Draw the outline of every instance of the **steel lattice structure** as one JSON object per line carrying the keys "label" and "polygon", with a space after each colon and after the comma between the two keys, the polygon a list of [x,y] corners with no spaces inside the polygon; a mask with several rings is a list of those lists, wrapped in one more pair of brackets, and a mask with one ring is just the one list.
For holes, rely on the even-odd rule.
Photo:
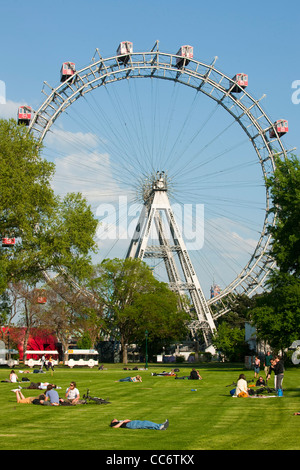
{"label": "steel lattice structure", "polygon": [[[123,80],[137,78],[168,80],[193,88],[197,92],[204,94],[226,110],[235,120],[239,124],[253,146],[262,169],[264,181],[274,174],[275,166],[274,155],[286,158],[287,153],[272,121],[263,110],[259,100],[254,99],[244,88],[240,88],[239,93],[232,92],[236,84],[234,80],[215,68],[216,58],[209,65],[191,58],[181,69],[175,65],[179,55],[162,52],[158,49],[158,40],[153,49],[147,52],[132,52],[125,63],[118,55],[103,59],[97,49],[89,65],[75,72],[73,76],[53,89],[46,81],[42,91],[46,95],[46,99],[40,107],[34,114],[29,126],[29,130],[41,143],[55,121],[70,106],[81,97],[99,87]],[[217,318],[228,310],[228,300],[236,294],[244,293],[249,296],[264,284],[270,270],[275,265],[269,251],[271,239],[266,227],[274,225],[277,213],[270,211],[272,204],[268,188],[264,187],[266,196],[265,216],[261,234],[255,249],[249,261],[236,278],[218,296],[206,301],[211,307],[214,303],[213,319]],[[272,128],[275,138],[269,138],[269,132]]]}

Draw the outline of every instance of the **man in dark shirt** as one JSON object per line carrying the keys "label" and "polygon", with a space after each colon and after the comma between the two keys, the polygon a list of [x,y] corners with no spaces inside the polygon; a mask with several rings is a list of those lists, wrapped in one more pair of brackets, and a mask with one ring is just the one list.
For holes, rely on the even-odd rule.
{"label": "man in dark shirt", "polygon": [[189,379],[192,380],[201,380],[202,378],[199,373],[199,371],[198,371],[194,368],[193,368],[190,374]]}
{"label": "man in dark shirt", "polygon": [[274,371],[275,375],[275,388],[277,392],[280,388],[282,391],[282,383],[284,376],[284,365],[282,360],[278,355],[275,359]]}

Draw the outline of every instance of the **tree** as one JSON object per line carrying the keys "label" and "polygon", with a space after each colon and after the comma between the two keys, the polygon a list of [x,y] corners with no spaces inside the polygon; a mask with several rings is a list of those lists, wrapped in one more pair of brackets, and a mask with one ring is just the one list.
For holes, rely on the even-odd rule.
{"label": "tree", "polygon": [[260,296],[256,297],[255,307],[250,312],[252,322],[256,327],[258,336],[268,342],[272,348],[278,351],[289,347],[293,341],[300,339],[300,283],[299,279],[287,273],[275,272],[269,282],[271,290]]}
{"label": "tree", "polygon": [[187,323],[190,318],[188,314],[180,308],[179,296],[172,292],[166,284],[156,281],[148,292],[142,293],[138,293],[134,296],[131,304],[125,306],[123,310],[118,313],[118,327],[122,335],[121,340],[123,352],[127,344],[134,343],[144,346],[145,340],[145,332],[148,331],[149,350],[154,354],[154,346],[166,346],[173,342],[186,337],[188,333],[187,327]]}
{"label": "tree", "polygon": [[222,352],[228,360],[233,361],[241,360],[245,354],[247,347],[245,344],[245,334],[243,329],[236,327],[232,327],[224,321],[219,325],[217,332],[213,336],[212,342],[216,349]]}
{"label": "tree", "polygon": [[127,364],[127,345],[131,343],[142,343],[145,338],[145,330],[149,331],[149,342],[159,338],[168,341],[181,338],[187,333],[186,325],[189,315],[180,308],[180,303],[177,294],[171,291],[166,284],[156,280],[148,266],[139,259],[127,259],[123,260],[115,259],[113,260],[104,260],[97,268],[91,284],[93,291],[103,305],[105,310],[107,321],[107,326],[114,334],[119,336],[123,354],[123,362]]}
{"label": "tree", "polygon": [[[46,269],[52,269],[63,268],[67,274],[79,281],[83,280],[92,273],[92,265],[90,253],[96,252],[97,248],[94,238],[98,222],[94,217],[90,207],[84,197],[79,193],[69,193],[62,200],[58,200],[56,206],[56,213],[48,222],[48,227],[38,233],[38,246],[32,248],[32,252],[35,257],[39,254],[39,272],[41,268]],[[36,267],[36,263],[32,259],[31,267]]]}
{"label": "tree", "polygon": [[41,324],[39,316],[41,306],[38,303],[39,290],[29,285],[23,281],[19,281],[14,283],[9,283],[8,289],[2,297],[6,297],[8,295],[10,302],[10,314],[6,319],[6,325],[9,330],[12,325],[13,321],[19,326],[19,333],[15,332],[14,336],[16,341],[18,338],[18,344],[22,343],[24,352],[27,348],[28,341],[31,333],[34,328],[39,328]]}
{"label": "tree", "polygon": [[62,199],[55,195],[51,186],[51,181],[55,169],[54,164],[47,161],[41,157],[42,147],[27,130],[24,126],[18,126],[16,122],[12,119],[8,121],[0,120],[0,163],[1,167],[0,182],[0,224],[2,237],[16,238],[16,244],[11,248],[0,248],[0,292],[4,291],[10,281],[15,281],[25,280],[33,285],[41,279],[43,270],[51,269],[55,270],[59,267],[63,267],[69,273],[79,278],[86,275],[87,271],[92,268],[89,254],[97,248],[93,238],[96,231],[97,223],[86,201],[81,194],[71,194]]}
{"label": "tree", "polygon": [[83,291],[79,291],[71,286],[66,279],[61,276],[52,281],[47,290],[47,302],[43,310],[40,311],[39,319],[42,326],[48,330],[54,332],[59,342],[63,344],[64,353],[68,350],[70,342],[76,339],[89,338],[90,345],[94,346],[99,336],[100,329],[103,325],[102,314],[102,308],[90,295],[86,295]]}
{"label": "tree", "polygon": [[7,324],[10,320],[11,317],[12,307],[11,299],[8,293],[8,291],[4,291],[2,295],[0,295],[0,324],[3,325]]}
{"label": "tree", "polygon": [[300,336],[300,228],[300,170],[299,161],[295,155],[290,158],[282,160],[277,156],[276,160],[276,169],[273,176],[267,182],[275,208],[271,211],[277,210],[277,217],[274,225],[268,229],[273,238],[272,245],[272,255],[276,262],[276,267],[269,278],[267,286],[270,290],[260,296],[256,296],[254,306],[250,311],[251,322],[256,326],[258,336],[266,341],[276,350],[282,350],[289,347],[294,340],[298,340]]}
{"label": "tree", "polygon": [[273,256],[279,269],[284,272],[293,274],[299,277],[300,273],[300,162],[294,154],[290,159],[281,160],[278,156],[275,160],[276,162],[276,169],[273,176],[266,182],[271,191],[271,195],[275,209],[271,210],[277,210],[277,219],[274,227],[269,227],[269,232],[273,236],[272,251]]}

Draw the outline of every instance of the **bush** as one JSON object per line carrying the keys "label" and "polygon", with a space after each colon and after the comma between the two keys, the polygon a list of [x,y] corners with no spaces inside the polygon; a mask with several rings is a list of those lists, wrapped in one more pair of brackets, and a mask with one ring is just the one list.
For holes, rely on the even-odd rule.
{"label": "bush", "polygon": [[183,356],[176,356],[176,363],[181,363],[185,362],[185,357]]}

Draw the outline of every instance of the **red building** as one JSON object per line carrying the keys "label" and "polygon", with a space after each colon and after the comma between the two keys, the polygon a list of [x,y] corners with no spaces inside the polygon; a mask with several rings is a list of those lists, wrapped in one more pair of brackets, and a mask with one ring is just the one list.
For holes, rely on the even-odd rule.
{"label": "red building", "polygon": [[[48,330],[45,329],[33,328],[30,333],[27,345],[27,350],[53,350],[58,349],[58,344],[56,336]],[[25,327],[19,327],[13,326],[11,327],[1,327],[2,338],[4,342],[12,348],[15,347],[19,352],[19,359],[22,360],[24,359],[24,341],[25,337],[26,329]]]}

